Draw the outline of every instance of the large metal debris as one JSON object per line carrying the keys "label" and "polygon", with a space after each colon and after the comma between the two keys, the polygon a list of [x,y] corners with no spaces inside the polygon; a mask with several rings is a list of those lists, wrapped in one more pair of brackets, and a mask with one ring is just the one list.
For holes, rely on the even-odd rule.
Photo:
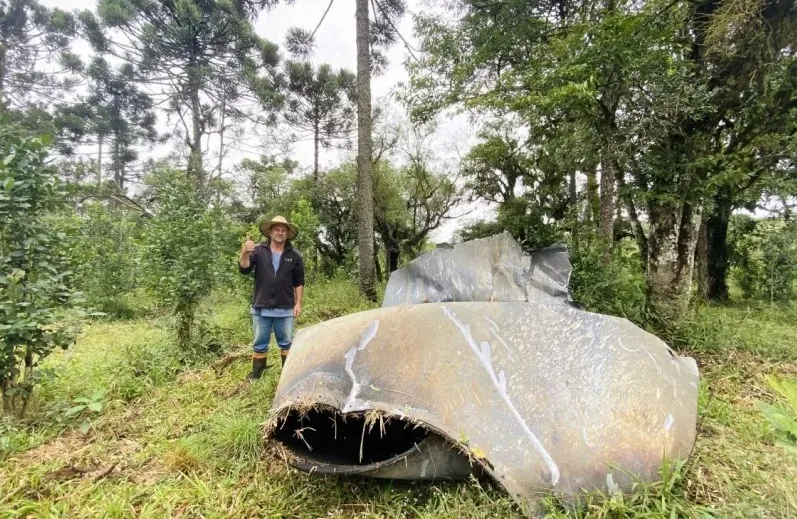
{"label": "large metal debris", "polygon": [[493,237],[463,243],[454,247],[441,247],[412,261],[406,268],[395,271],[390,277],[382,306],[448,301],[549,301],[553,298],[569,299],[568,286],[571,269],[566,249],[562,246],[549,248],[526,254],[507,232]]}
{"label": "large metal debris", "polygon": [[[277,389],[269,434],[285,446],[292,463],[303,470],[324,473],[352,473],[402,479],[461,479],[473,471],[487,473],[523,505],[531,505],[543,490],[571,498],[581,491],[630,491],[635,477],[655,481],[663,459],[684,459],[689,455],[696,433],[698,370],[693,359],[678,356],[660,340],[626,320],[579,310],[570,306],[566,288],[570,265],[563,250],[547,250],[536,257],[524,255],[509,237],[502,235],[428,253],[390,279],[384,308],[349,315],[303,329],[297,335]],[[476,301],[453,301],[466,295]]]}

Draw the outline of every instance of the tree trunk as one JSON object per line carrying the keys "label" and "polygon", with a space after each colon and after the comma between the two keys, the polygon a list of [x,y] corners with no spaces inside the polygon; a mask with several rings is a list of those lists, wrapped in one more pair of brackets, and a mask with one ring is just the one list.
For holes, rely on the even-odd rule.
{"label": "tree trunk", "polygon": [[217,166],[217,174],[218,178],[221,178],[222,172],[224,153],[224,136],[225,130],[226,108],[226,100],[222,101],[221,111],[220,109],[221,117],[219,131],[219,158]]}
{"label": "tree trunk", "polygon": [[97,186],[100,187],[102,183],[102,162],[103,152],[102,148],[103,144],[103,135],[99,133],[98,138],[98,161],[97,182]]}
{"label": "tree trunk", "polygon": [[375,239],[374,248],[374,261],[377,281],[380,283],[383,281],[383,274],[379,260],[378,254],[379,250]]}
{"label": "tree trunk", "polygon": [[587,179],[587,189],[588,211],[587,218],[593,222],[598,222],[600,213],[600,202],[598,190],[596,167],[592,167],[586,171]]}
{"label": "tree trunk", "polygon": [[703,300],[707,300],[709,291],[708,278],[708,256],[707,233],[707,225],[704,220],[700,226],[700,230],[698,236],[695,254],[695,274],[698,290],[698,297]]}
{"label": "tree trunk", "polygon": [[617,174],[618,194],[618,201],[621,201],[628,213],[631,226],[635,239],[639,248],[642,267],[643,271],[646,271],[648,258],[648,240],[639,218],[633,198],[626,188],[624,173],[618,170]]}
{"label": "tree trunk", "polygon": [[700,212],[694,210],[689,202],[679,206],[667,203],[661,204],[651,203],[650,214],[650,229],[647,280],[648,300],[659,317],[666,323],[677,320],[686,313],[690,301],[692,286],[695,250],[700,222]]}
{"label": "tree trunk", "polygon": [[113,161],[112,159],[114,179],[118,186],[121,193],[125,195],[124,186],[125,181],[122,166],[122,162],[120,144],[121,139],[119,134],[119,130],[116,130],[114,136]]}
{"label": "tree trunk", "polygon": [[732,197],[729,189],[723,187],[714,198],[714,207],[706,222],[707,266],[707,290],[706,294],[708,299],[724,301],[729,298],[727,279],[730,261],[727,243],[727,238],[730,218],[732,211]]}
{"label": "tree trunk", "polygon": [[22,385],[23,389],[21,405],[18,410],[18,417],[21,418],[25,416],[30,401],[33,395],[33,353],[29,345],[26,350],[26,354],[24,358],[24,369]]}
{"label": "tree trunk", "polygon": [[194,177],[199,181],[203,181],[203,166],[201,146],[201,139],[202,135],[199,93],[199,89],[193,77],[197,72],[194,70],[190,70],[191,82],[189,95],[191,101],[192,123],[192,137],[189,146],[189,157],[187,170],[187,174]]}
{"label": "tree trunk", "polygon": [[600,209],[599,234],[603,239],[605,248],[603,255],[603,262],[607,263],[611,262],[613,239],[613,235],[615,212],[615,179],[617,175],[615,164],[611,158],[604,158],[601,163],[600,194]]}
{"label": "tree trunk", "polygon": [[370,55],[370,40],[368,0],[356,0],[356,31],[358,110],[358,237],[360,289],[372,301],[377,301],[375,279],[375,270],[373,250],[373,200],[371,114]]}
{"label": "tree trunk", "polygon": [[191,330],[194,319],[194,308],[189,305],[188,307],[182,309],[177,312],[177,338],[178,344],[184,351],[191,346]]}
{"label": "tree trunk", "polygon": [[5,78],[7,70],[6,64],[7,46],[5,41],[0,41],[0,112],[6,108],[5,103],[6,103],[4,87],[5,87]]}
{"label": "tree trunk", "polygon": [[314,117],[315,115],[314,124],[314,176],[313,174],[314,181],[314,185],[318,186],[319,178],[319,157],[320,133],[318,113],[317,106],[314,111]]}
{"label": "tree trunk", "polygon": [[577,202],[578,204],[577,195],[577,184],[576,186],[577,178],[577,172],[573,169],[569,174],[569,181],[568,185],[569,189],[569,203],[572,210],[577,210]]}
{"label": "tree trunk", "polygon": [[400,256],[400,249],[396,246],[392,245],[388,247],[386,252],[387,264],[387,268],[389,272],[393,272],[398,269],[399,262]]}

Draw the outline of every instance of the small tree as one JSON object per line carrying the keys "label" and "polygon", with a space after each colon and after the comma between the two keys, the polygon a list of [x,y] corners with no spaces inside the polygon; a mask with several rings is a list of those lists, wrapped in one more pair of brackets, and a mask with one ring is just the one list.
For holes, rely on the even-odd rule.
{"label": "small tree", "polygon": [[356,95],[355,88],[356,76],[350,71],[343,69],[336,72],[328,65],[324,64],[314,69],[312,63],[289,61],[285,66],[288,83],[288,101],[284,116],[287,123],[299,133],[299,139],[311,135],[314,145],[314,161],[313,178],[317,185],[319,178],[319,147],[329,148],[334,141],[350,138],[353,131]]}
{"label": "small tree", "polygon": [[312,205],[305,199],[300,199],[297,203],[295,209],[291,212],[290,217],[291,222],[299,228],[299,235],[293,240],[293,244],[303,256],[306,271],[312,276],[317,270],[317,248],[316,244],[319,238],[320,226],[319,218],[317,214],[313,209]]}
{"label": "small tree", "polygon": [[22,136],[10,128],[0,126],[0,386],[4,412],[14,411],[21,415],[25,412],[36,378],[35,367],[58,346],[66,348],[74,342],[74,333],[64,325],[64,313],[75,300],[67,282],[70,273],[64,270],[53,250],[63,238],[44,222],[44,216],[63,203],[63,194],[59,180],[45,164],[46,150],[49,138],[33,138]]}
{"label": "small tree", "polygon": [[149,187],[155,200],[155,214],[144,232],[143,243],[143,272],[145,284],[159,299],[173,310],[177,320],[177,337],[179,345],[185,349],[191,345],[191,334],[198,304],[212,290],[216,263],[221,254],[215,236],[216,232],[213,215],[206,202],[196,179],[176,170],[166,170],[154,173],[148,180]]}

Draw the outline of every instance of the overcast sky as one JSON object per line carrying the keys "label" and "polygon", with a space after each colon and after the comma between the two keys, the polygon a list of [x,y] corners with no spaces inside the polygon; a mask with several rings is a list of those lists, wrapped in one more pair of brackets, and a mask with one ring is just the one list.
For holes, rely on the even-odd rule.
{"label": "overcast sky", "polygon": [[[327,63],[336,68],[346,68],[356,71],[355,8],[353,0],[336,0],[316,35],[316,50],[311,60],[317,64]],[[289,57],[284,49],[285,34],[290,27],[298,26],[311,30],[315,27],[328,4],[328,0],[297,0],[293,6],[281,5],[260,15],[255,25],[258,34],[279,45],[284,59]],[[408,78],[403,63],[407,52],[401,41],[388,50],[389,65],[383,74],[372,79],[372,95],[375,103],[389,95],[398,84]],[[442,117],[435,141],[440,156],[451,157],[454,143],[461,151],[474,136],[462,116],[454,118]],[[399,31],[411,44],[415,44],[412,28],[412,13],[422,10],[422,0],[407,0],[407,13],[400,22]],[[311,168],[313,163],[313,146],[310,140],[293,145],[291,156],[305,169]],[[39,0],[43,5],[69,10],[95,9],[96,0]],[[225,160],[227,164],[238,163],[243,157],[257,158],[256,148],[260,143],[247,143],[240,147],[249,151],[232,152]],[[320,157],[321,166],[326,167],[340,162],[343,158],[341,152],[333,150],[326,152],[322,151]],[[451,221],[435,235],[435,241],[448,241],[456,228],[457,222]],[[487,215],[483,207],[469,214],[469,218]],[[462,214],[472,209],[462,207],[454,214]],[[88,47],[81,45],[75,50]]]}

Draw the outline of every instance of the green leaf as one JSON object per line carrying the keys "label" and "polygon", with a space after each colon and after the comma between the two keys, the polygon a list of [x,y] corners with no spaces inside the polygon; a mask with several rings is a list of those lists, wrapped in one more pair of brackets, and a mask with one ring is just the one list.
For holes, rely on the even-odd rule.
{"label": "green leaf", "polygon": [[90,423],[87,421],[88,422],[84,422],[80,427],[80,430],[83,435],[87,434],[90,427]]}
{"label": "green leaf", "polygon": [[3,186],[6,191],[10,191],[13,187],[15,183],[15,182],[13,178],[7,178],[3,184]]}
{"label": "green leaf", "polygon": [[93,402],[88,405],[89,409],[94,412],[99,412],[101,411],[103,406],[101,402]]}
{"label": "green leaf", "polygon": [[10,164],[15,158],[15,153],[10,153],[12,154],[7,155],[2,163],[6,166]]}
{"label": "green leaf", "polygon": [[83,411],[86,407],[85,405],[79,405],[71,408],[66,411],[65,414],[67,416],[73,416]]}

